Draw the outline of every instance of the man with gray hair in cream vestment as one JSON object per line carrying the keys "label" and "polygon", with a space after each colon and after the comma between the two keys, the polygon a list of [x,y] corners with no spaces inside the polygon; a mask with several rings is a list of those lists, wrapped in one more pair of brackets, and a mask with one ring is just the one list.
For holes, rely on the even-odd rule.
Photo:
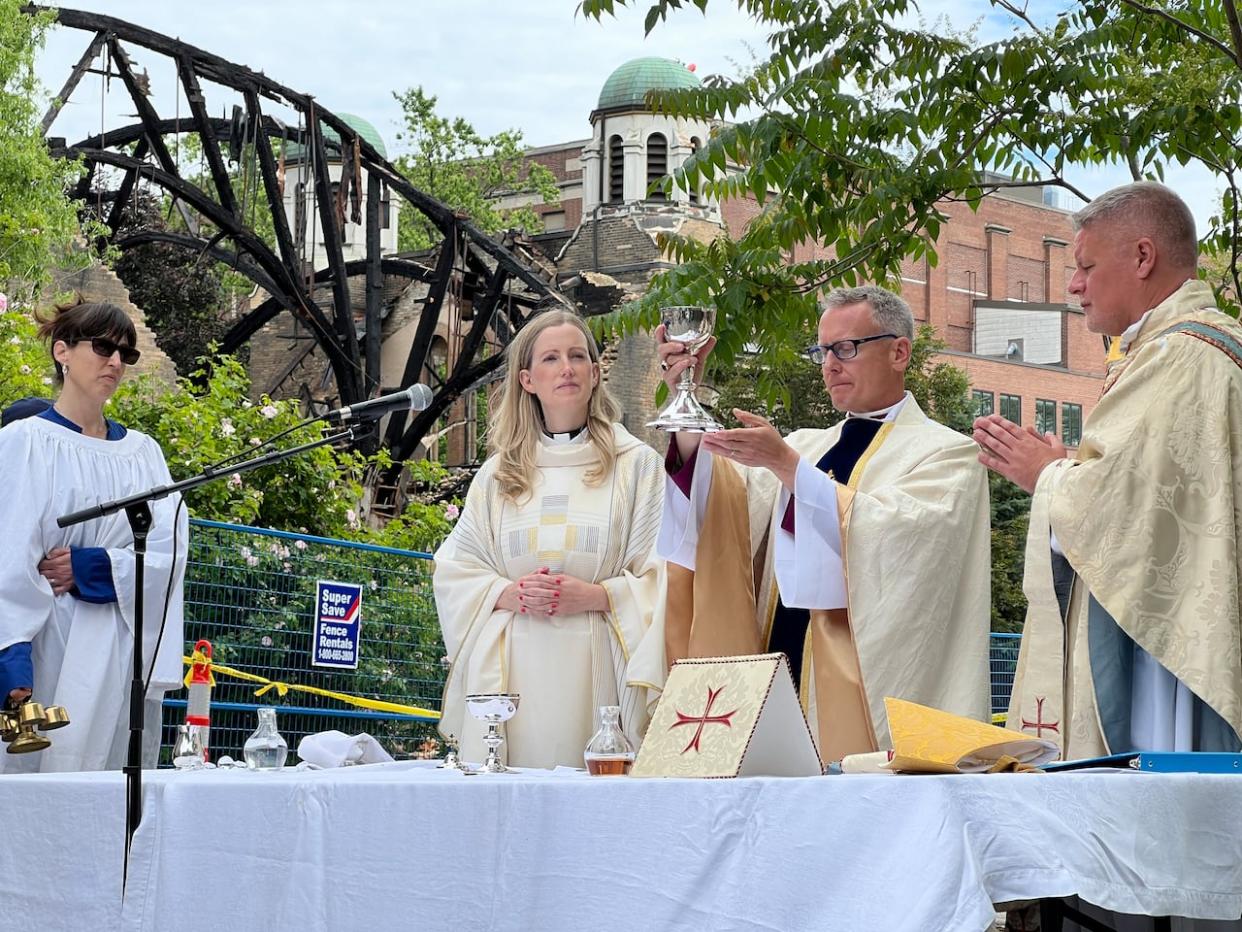
{"label": "man with gray hair in cream vestment", "polygon": [[[1123,355],[1108,370],[1099,404],[1089,416],[1075,457],[1053,435],[1042,436],[992,415],[974,424],[982,462],[1033,494],[1024,583],[1029,605],[1008,720],[1008,727],[1060,740],[1067,759],[1133,751],[1238,751],[1242,745],[1242,664],[1239,623],[1239,526],[1242,522],[1242,327],[1217,309],[1212,290],[1196,276],[1198,247],[1192,214],[1177,194],[1157,183],[1141,182],[1108,191],[1075,216],[1075,271],[1068,290],[1079,297],[1089,330],[1118,337]],[[1075,576],[1067,599],[1060,605],[1053,589],[1053,563],[1064,557]]]}
{"label": "man with gray hair in cream vestment", "polygon": [[[989,510],[986,471],[977,463],[972,440],[928,418],[904,385],[914,334],[913,316],[902,298],[880,287],[861,287],[828,294],[818,328],[818,342],[806,352],[818,364],[834,407],[848,416],[830,429],[801,429],[784,438],[760,416],[735,410],[741,428],[713,433],[675,433],[670,444],[659,549],[668,562],[668,601],[664,620],[668,660],[780,650],[786,653],[823,760],[891,747],[884,704],[887,695],[984,720],[989,712],[988,651],[990,604]],[[669,387],[691,363],[700,369],[715,340],[692,357],[679,342],[660,342],[659,353]]]}

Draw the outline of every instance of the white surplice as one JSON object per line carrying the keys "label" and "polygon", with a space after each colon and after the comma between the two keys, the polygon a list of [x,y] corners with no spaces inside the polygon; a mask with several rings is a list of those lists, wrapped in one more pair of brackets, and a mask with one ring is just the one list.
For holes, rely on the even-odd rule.
{"label": "white surplice", "polygon": [[[0,772],[101,770],[119,768],[125,759],[128,728],[128,687],[132,670],[135,566],[132,534],[124,512],[59,529],[55,520],[62,515],[172,482],[159,445],[143,433],[131,430],[122,438],[110,441],[87,436],[34,416],[0,429],[0,523],[6,539],[0,564],[0,649],[21,642],[32,642],[34,701],[65,706],[72,724],[49,733],[53,746],[44,751],[20,755],[0,753]],[[146,699],[148,727],[165,690],[180,686],[184,643],[182,589],[188,538],[188,521],[183,508],[177,519],[175,571],[173,553],[174,517],[178,495],[152,502],[153,521],[145,558],[144,641],[146,670],[156,661]],[[59,548],[99,547],[107,551],[118,601],[104,604],[87,603],[68,593],[56,597],[36,566],[50,550]],[[174,578],[167,604],[167,622],[155,657],[171,571]]]}
{"label": "white surplice", "polygon": [[[585,434],[569,445],[545,439],[537,453],[538,468],[532,493],[519,504],[500,497],[494,477],[495,459],[488,459],[472,482],[460,521],[435,555],[434,585],[438,614],[451,664],[442,708],[441,733],[459,739],[464,759],[480,760],[485,753],[481,740],[485,727],[465,714],[464,696],[478,692],[515,692],[521,695],[518,713],[505,727],[505,753],[510,764],[536,767],[583,766],[583,751],[593,731],[595,711],[599,705],[621,705],[623,729],[637,745],[664,680],[663,625],[665,573],[653,550],[662,506],[663,467],[659,455],[614,424],[618,454],[613,473],[602,484],[587,486],[583,478],[598,456]],[[604,586],[611,610],[540,618],[496,609],[496,600],[511,581],[544,567]]]}

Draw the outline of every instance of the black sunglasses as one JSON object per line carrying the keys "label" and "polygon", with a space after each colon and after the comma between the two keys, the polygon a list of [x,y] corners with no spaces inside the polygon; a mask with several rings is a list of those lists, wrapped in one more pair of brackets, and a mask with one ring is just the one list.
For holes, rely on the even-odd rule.
{"label": "black sunglasses", "polygon": [[122,362],[127,365],[134,365],[140,358],[140,351],[128,345],[117,343],[109,339],[101,337],[97,337],[88,339],[92,349],[97,355],[108,359],[115,353],[119,353]]}

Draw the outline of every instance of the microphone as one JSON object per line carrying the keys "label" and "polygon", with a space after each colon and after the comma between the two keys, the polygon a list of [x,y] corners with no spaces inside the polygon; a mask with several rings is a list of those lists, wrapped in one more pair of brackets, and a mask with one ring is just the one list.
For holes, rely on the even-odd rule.
{"label": "microphone", "polygon": [[428,386],[416,382],[404,391],[392,393],[349,406],[345,406],[326,413],[322,418],[330,423],[345,423],[366,419],[374,419],[395,411],[420,411],[426,409],[433,399],[433,392]]}

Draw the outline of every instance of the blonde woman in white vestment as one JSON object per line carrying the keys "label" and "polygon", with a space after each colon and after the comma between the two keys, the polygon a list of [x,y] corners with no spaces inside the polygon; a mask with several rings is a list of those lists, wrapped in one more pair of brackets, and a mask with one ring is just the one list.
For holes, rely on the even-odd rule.
{"label": "blonde woman in white vestment", "polygon": [[521,330],[508,349],[508,369],[489,432],[490,456],[472,483],[459,523],[437,552],[433,586],[450,665],[439,731],[460,741],[464,760],[483,759],[483,726],[466,715],[464,697],[475,692],[514,692],[521,696],[518,714],[506,724],[505,752],[509,765],[534,767],[583,766],[583,751],[593,731],[597,706],[620,705],[622,726],[635,745],[640,742],[664,677],[663,633],[664,572],[654,553],[663,497],[662,458],[616,423],[620,410],[601,382],[598,348],[580,317],[556,309],[537,316]]}
{"label": "blonde woman in white vestment", "polygon": [[[41,334],[49,345],[62,389],[53,406],[0,429],[0,524],[6,536],[0,547],[0,701],[15,703],[27,698],[66,707],[72,723],[52,733],[50,749],[21,755],[0,754],[0,772],[114,770],[125,761],[128,732],[128,693],[133,653],[135,559],[132,533],[124,512],[59,529],[56,517],[172,482],[162,452],[154,439],[106,418],[103,408],[138,355],[135,327],[126,313],[116,305],[82,303],[61,308],[42,322]],[[160,739],[160,708],[164,691],[180,685],[183,637],[181,589],[188,532],[186,517],[175,494],[154,503],[145,567],[144,638],[147,683],[143,765],[154,767]],[[167,625],[160,640],[167,596]]]}

